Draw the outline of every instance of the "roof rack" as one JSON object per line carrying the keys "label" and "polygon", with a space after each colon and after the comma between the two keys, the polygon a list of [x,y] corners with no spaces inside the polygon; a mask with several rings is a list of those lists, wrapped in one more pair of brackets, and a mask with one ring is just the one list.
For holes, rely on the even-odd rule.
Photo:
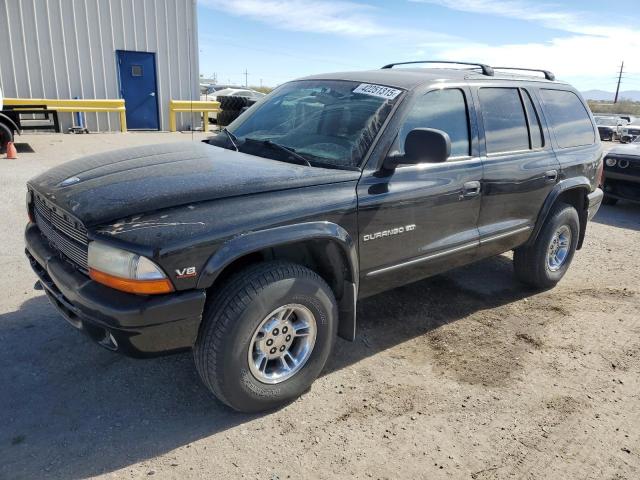
{"label": "roof rack", "polygon": [[555,76],[552,72],[546,70],[538,69],[525,68],[509,67],[492,67],[496,70],[509,70],[524,71],[539,72],[544,74],[545,79],[549,80],[550,81],[555,81],[556,77]]}
{"label": "roof rack", "polygon": [[493,76],[494,72],[493,68],[488,65],[480,63],[461,62],[453,61],[440,61],[434,60],[432,61],[414,61],[394,63],[388,64],[382,67],[382,69],[390,69],[394,67],[399,65],[420,64],[426,63],[431,64],[449,64],[468,65],[481,68],[483,74],[487,76]]}

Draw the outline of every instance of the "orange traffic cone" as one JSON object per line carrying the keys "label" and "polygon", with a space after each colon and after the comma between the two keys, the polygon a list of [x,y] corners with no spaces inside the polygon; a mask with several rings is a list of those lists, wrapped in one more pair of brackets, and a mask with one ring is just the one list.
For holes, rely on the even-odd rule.
{"label": "orange traffic cone", "polygon": [[13,142],[8,142],[6,149],[6,158],[9,159],[17,159],[17,151],[15,146]]}

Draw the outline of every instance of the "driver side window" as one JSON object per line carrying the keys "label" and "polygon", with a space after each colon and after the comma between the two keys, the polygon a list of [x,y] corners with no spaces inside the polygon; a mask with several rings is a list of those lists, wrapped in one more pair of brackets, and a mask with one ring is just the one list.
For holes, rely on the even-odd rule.
{"label": "driver side window", "polygon": [[399,146],[402,153],[404,149],[404,142],[407,135],[413,128],[431,128],[441,130],[447,133],[451,140],[451,157],[470,156],[469,126],[467,108],[464,93],[459,89],[444,89],[429,92],[416,100],[406,119],[399,133]]}

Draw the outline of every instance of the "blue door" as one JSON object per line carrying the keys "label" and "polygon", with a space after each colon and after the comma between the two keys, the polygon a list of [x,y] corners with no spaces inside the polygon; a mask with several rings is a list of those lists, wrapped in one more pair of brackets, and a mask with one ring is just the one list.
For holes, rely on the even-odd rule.
{"label": "blue door", "polygon": [[155,58],[155,54],[146,52],[124,51],[119,50],[116,52],[119,71],[121,97],[125,99],[127,125],[128,129],[159,130],[159,124],[157,98]]}

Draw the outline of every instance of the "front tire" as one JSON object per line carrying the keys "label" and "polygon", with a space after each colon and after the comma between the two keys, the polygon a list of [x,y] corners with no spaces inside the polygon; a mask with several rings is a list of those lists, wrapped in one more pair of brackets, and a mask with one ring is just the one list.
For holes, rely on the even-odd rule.
{"label": "front tire", "polygon": [[324,280],[313,271],[300,265],[284,262],[266,262],[246,269],[233,276],[205,308],[202,327],[194,348],[195,363],[202,380],[218,399],[237,411],[256,412],[273,409],[289,403],[306,391],[321,372],[329,356],[336,338],[338,317],[337,306],[333,293]]}
{"label": "front tire", "polygon": [[578,242],[580,227],[578,213],[574,207],[560,202],[551,212],[533,245],[520,247],[515,249],[513,262],[516,275],[520,281],[536,288],[545,289],[554,287],[562,278],[568,269],[573,258]]}

